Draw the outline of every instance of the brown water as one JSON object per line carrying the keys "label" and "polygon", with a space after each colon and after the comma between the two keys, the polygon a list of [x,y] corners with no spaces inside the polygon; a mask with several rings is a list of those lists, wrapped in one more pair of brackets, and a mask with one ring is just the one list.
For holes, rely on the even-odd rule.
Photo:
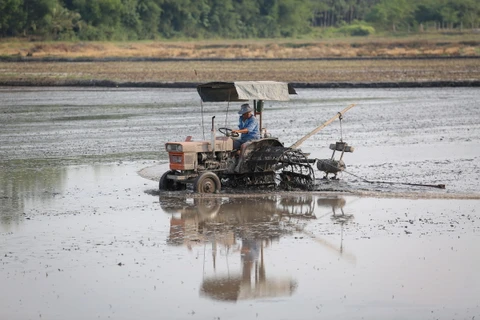
{"label": "brown water", "polygon": [[[471,109],[478,107],[478,89],[363,91],[303,91],[293,102],[294,109],[286,105],[266,107],[271,116],[269,125],[293,144],[300,136],[301,126],[285,125],[274,114],[291,115],[294,123],[321,111],[325,120],[352,100],[360,101],[360,108],[352,110],[342,129],[357,150],[346,159],[352,171],[370,178],[447,184],[447,190],[429,190],[399,186],[371,186],[343,173],[341,181],[324,185],[324,189],[341,189],[345,192],[277,193],[223,193],[214,197],[198,197],[190,192],[158,194],[156,176],[167,169],[163,143],[191,130],[202,136],[194,93],[181,90],[72,90],[46,89],[3,89],[0,93],[0,319],[345,319],[472,319],[480,317],[479,237],[480,233],[478,170],[479,158],[479,116]],[[330,152],[322,148],[339,134],[333,127],[302,146],[308,151],[324,155]],[[414,123],[402,111],[418,112]],[[214,106],[208,112],[219,112],[225,110]],[[393,108],[388,114],[377,111]],[[419,101],[424,101],[423,108],[417,108]]]}

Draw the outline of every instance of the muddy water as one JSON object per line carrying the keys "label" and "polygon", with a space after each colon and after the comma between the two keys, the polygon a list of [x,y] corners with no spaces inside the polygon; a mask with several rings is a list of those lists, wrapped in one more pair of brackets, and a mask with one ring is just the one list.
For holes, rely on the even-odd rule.
{"label": "muddy water", "polygon": [[[352,175],[342,174],[342,180],[323,184],[323,190],[341,190],[345,192],[283,193],[223,193],[215,197],[198,198],[190,192],[158,194],[156,177],[167,168],[163,143],[190,134],[202,138],[200,106],[195,92],[187,90],[161,90],[21,89],[0,90],[0,319],[304,319],[329,318],[348,319],[470,319],[480,316],[480,269],[479,165],[480,122],[478,112],[478,89],[380,90],[301,90],[290,104],[267,104],[264,121],[268,129],[288,145],[350,103],[359,104],[346,115],[341,129],[344,139],[358,148],[345,159],[351,173],[374,180],[447,184],[447,190],[430,190],[401,185],[370,185]],[[340,137],[339,125],[329,127],[301,147],[316,157],[328,157],[332,154],[324,147]],[[226,124],[234,124],[236,107],[231,105],[225,121],[225,105],[204,106],[206,124],[213,113]]]}

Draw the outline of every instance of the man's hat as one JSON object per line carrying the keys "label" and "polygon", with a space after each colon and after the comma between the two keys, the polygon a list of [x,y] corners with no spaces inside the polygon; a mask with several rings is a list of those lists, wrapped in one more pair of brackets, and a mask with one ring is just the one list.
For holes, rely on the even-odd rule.
{"label": "man's hat", "polygon": [[239,110],[238,114],[242,115],[248,112],[252,112],[253,110],[248,103],[242,105],[240,111]]}

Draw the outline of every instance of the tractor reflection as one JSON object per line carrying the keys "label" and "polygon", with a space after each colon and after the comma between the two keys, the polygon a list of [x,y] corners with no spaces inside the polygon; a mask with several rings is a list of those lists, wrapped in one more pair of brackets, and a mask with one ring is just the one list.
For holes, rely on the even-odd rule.
{"label": "tractor reflection", "polygon": [[[318,211],[327,205],[331,207],[335,217],[337,209],[342,211],[346,201],[339,197],[324,199],[318,198],[313,195],[245,197],[212,197],[182,198],[170,197],[161,195],[160,202],[163,211],[171,214],[168,245],[185,245],[190,251],[196,246],[204,246],[204,266],[204,275],[200,291],[201,296],[224,301],[232,301],[284,296],[292,296],[298,284],[290,275],[274,276],[267,276],[268,250],[276,245],[281,237],[304,231],[305,226],[317,217]],[[331,243],[304,232],[318,242],[333,248]],[[240,254],[240,260],[231,261],[231,257]],[[207,247],[207,243],[211,248],[211,254]]]}

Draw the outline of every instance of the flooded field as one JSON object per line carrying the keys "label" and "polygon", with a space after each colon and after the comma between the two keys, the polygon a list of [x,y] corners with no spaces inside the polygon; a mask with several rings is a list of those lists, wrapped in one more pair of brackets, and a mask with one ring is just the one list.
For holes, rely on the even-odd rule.
{"label": "flooded field", "polygon": [[[357,149],[344,157],[348,173],[342,173],[339,181],[323,181],[319,171],[317,192],[260,192],[227,190],[213,197],[199,197],[190,192],[158,193],[158,177],[168,168],[164,142],[192,136],[196,139],[208,138],[210,117],[216,115],[217,126],[235,127],[238,104],[201,104],[195,91],[164,89],[9,88],[0,89],[0,319],[383,319],[475,319],[480,317],[480,256],[480,165],[480,89],[468,88],[365,90],[299,90],[289,103],[267,103],[263,121],[268,130],[289,146],[352,102],[357,104],[340,124],[334,123],[300,146],[315,158],[330,158],[329,144],[342,138]],[[404,184],[446,184],[446,190]],[[398,184],[369,183],[364,180],[402,183]]]}

